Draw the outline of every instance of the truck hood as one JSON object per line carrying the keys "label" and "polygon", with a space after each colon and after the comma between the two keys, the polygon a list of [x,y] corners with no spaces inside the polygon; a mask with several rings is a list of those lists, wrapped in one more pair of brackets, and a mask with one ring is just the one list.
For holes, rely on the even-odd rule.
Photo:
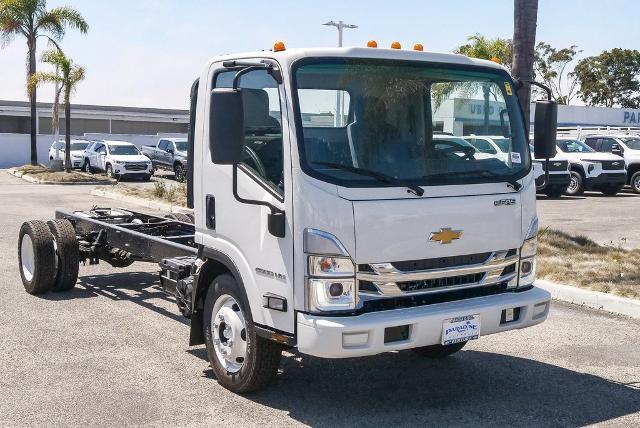
{"label": "truck hood", "polygon": [[[353,201],[356,249],[355,259],[357,263],[381,263],[424,259],[519,248],[522,242],[522,210],[520,193],[508,192],[505,193],[448,197],[429,197],[409,199]],[[461,232],[460,238],[447,242],[447,233],[438,235],[438,232],[449,229]],[[442,241],[434,240],[443,237]]]}
{"label": "truck hood", "polygon": [[149,162],[150,160],[147,156],[143,155],[111,155],[110,157],[113,161],[126,162]]}

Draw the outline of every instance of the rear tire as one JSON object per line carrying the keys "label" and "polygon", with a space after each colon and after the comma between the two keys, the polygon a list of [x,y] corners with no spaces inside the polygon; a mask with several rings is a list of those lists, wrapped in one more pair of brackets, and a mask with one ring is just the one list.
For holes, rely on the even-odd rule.
{"label": "rear tire", "polygon": [[174,166],[174,177],[177,182],[181,182],[181,183],[185,181],[185,171],[183,165],[177,162]]}
{"label": "rear tire", "polygon": [[48,226],[54,239],[56,244],[57,270],[54,283],[52,287],[52,291],[67,291],[72,289],[75,285],[77,281],[79,270],[79,248],[78,243],[73,225],[67,219],[57,219],[48,222]]}
{"label": "rear tire", "polygon": [[177,213],[173,213],[165,215],[165,219],[166,218],[183,222],[193,224],[194,222],[193,217],[192,217],[187,214],[176,212]]}
{"label": "rear tire", "polygon": [[570,171],[571,179],[570,183],[565,192],[566,195],[573,196],[579,196],[583,194],[585,189],[584,188],[584,180],[582,176],[579,172],[575,171]]}
{"label": "rear tire", "polygon": [[224,387],[235,393],[243,394],[259,390],[269,384],[276,374],[280,364],[282,348],[279,344],[262,338],[256,335],[249,307],[245,304],[235,279],[229,274],[222,274],[213,280],[208,290],[204,305],[203,328],[208,357],[212,368],[219,383]]}
{"label": "rear tire", "polygon": [[434,345],[416,348],[412,349],[413,351],[421,356],[429,358],[443,358],[453,354],[461,350],[465,346],[467,342],[463,342],[454,344],[446,345]]}
{"label": "rear tire", "polygon": [[18,249],[19,270],[24,287],[27,293],[34,295],[45,293],[49,291],[54,285],[56,273],[56,256],[54,248],[54,239],[46,223],[39,220],[31,220],[23,223],[19,232]]}
{"label": "rear tire", "polygon": [[633,174],[630,181],[631,189],[636,193],[640,194],[640,171],[638,171]]}

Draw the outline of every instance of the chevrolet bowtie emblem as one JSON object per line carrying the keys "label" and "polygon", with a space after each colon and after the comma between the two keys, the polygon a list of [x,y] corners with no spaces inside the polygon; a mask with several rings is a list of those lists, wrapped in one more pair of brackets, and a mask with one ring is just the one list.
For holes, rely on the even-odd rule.
{"label": "chevrolet bowtie emblem", "polygon": [[442,244],[450,244],[454,240],[460,239],[462,235],[463,231],[461,230],[453,230],[449,227],[447,228],[442,228],[437,232],[432,232],[429,237],[430,241],[436,241]]}

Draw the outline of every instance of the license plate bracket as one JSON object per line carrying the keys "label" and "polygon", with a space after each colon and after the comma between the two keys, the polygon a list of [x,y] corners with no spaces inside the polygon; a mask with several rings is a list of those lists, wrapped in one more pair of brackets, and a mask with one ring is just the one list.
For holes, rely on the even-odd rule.
{"label": "license plate bracket", "polygon": [[480,336],[480,314],[475,314],[473,315],[468,315],[446,319],[443,321],[442,332],[442,336],[441,345],[449,345],[478,339]]}

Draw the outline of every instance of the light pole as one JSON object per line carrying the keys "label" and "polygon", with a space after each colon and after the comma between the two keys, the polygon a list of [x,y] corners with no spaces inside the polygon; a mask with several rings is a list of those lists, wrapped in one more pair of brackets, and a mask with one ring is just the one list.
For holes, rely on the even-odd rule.
{"label": "light pole", "polygon": [[[354,29],[359,27],[356,25],[350,24],[346,24],[340,19],[336,24],[333,20],[322,24],[326,26],[331,26],[335,27],[338,31],[338,47],[342,47],[343,43],[343,31],[345,28],[350,29]],[[336,113],[334,121],[336,127],[343,127],[343,99],[341,91],[337,90],[336,93]]]}

